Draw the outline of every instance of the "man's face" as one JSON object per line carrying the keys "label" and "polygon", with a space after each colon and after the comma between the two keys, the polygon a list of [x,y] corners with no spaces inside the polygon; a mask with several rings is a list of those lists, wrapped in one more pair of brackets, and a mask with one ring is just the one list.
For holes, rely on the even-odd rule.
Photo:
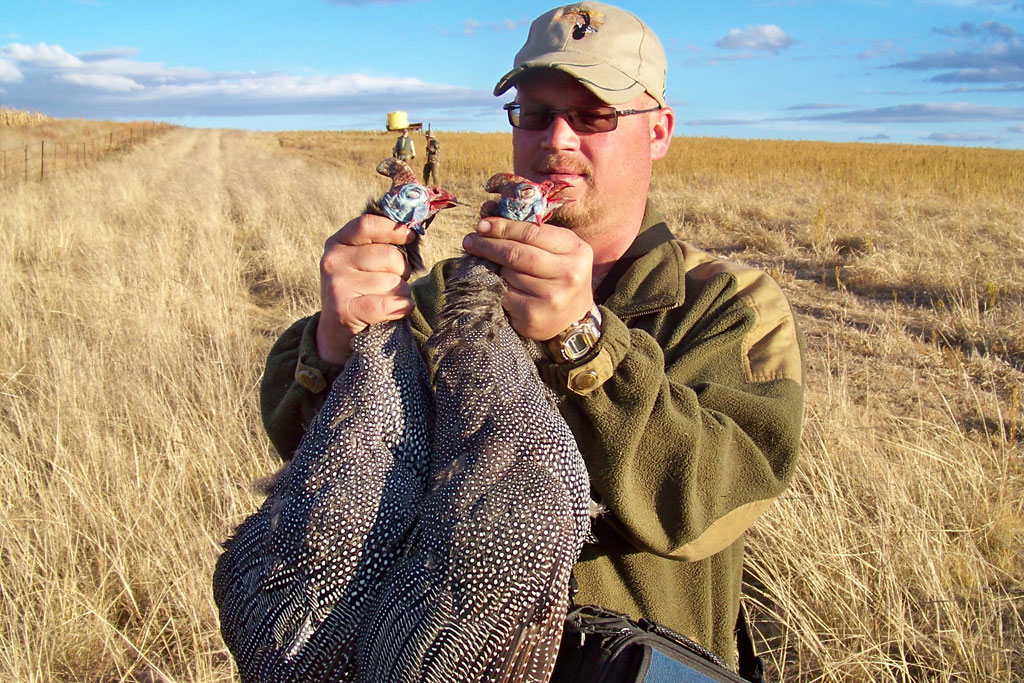
{"label": "man's face", "polygon": [[[594,246],[601,236],[630,220],[644,205],[650,181],[652,160],[652,120],[650,113],[619,117],[617,128],[612,132],[584,134],[573,130],[564,115],[558,115],[544,131],[513,129],[514,172],[535,181],[560,180],[572,184],[562,195],[575,200],[557,210],[550,222],[570,228]],[[606,106],[603,102],[569,75],[553,69],[539,69],[523,75],[517,84],[516,102],[525,105],[542,105],[557,109],[579,106]],[[649,108],[657,105],[653,98],[643,94],[632,102],[615,107],[620,110]]]}

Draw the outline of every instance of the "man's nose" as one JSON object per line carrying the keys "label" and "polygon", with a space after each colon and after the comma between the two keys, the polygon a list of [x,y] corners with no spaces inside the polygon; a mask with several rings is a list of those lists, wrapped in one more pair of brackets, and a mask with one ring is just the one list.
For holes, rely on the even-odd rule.
{"label": "man's nose", "polygon": [[572,127],[569,122],[567,113],[563,112],[553,113],[553,118],[546,131],[545,140],[545,145],[553,149],[573,149],[578,147],[579,143],[579,135]]}

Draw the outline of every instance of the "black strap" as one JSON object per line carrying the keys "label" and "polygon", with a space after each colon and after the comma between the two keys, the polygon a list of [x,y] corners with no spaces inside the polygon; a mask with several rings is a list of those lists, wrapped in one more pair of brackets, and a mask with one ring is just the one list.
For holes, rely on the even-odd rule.
{"label": "black strap", "polygon": [[738,673],[745,680],[755,683],[766,683],[764,662],[756,653],[745,607],[741,602],[739,609],[735,631],[738,655]]}
{"label": "black strap", "polygon": [[[765,673],[765,669],[763,659],[757,655],[754,647],[752,634],[745,607],[741,601],[734,633],[737,646],[738,662],[738,673],[741,678],[752,683],[768,683]],[[578,583],[574,571],[570,575],[569,585],[570,603],[570,612],[576,607],[575,598],[578,592]]]}

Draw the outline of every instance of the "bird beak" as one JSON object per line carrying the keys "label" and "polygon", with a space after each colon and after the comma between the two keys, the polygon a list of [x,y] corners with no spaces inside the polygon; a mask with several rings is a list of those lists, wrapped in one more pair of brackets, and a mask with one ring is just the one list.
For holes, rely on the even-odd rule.
{"label": "bird beak", "polygon": [[552,183],[552,185],[548,191],[546,197],[549,202],[554,201],[564,201],[559,196],[562,192],[571,187],[570,183],[562,181],[557,181]]}
{"label": "bird beak", "polygon": [[436,187],[430,187],[431,196],[428,201],[431,213],[453,207],[460,204],[454,194],[442,188]]}

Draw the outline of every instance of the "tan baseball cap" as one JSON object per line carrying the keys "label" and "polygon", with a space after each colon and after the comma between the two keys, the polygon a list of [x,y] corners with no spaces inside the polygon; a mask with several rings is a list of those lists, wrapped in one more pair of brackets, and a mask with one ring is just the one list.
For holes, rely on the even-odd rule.
{"label": "tan baseball cap", "polygon": [[603,101],[613,105],[626,103],[645,91],[666,107],[665,92],[666,56],[659,39],[647,25],[631,13],[601,2],[582,2],[556,8],[540,16],[532,23],[526,43],[515,56],[514,68],[502,77],[494,88],[494,95],[498,96],[510,89],[527,70],[538,68],[555,68],[570,74]]}

